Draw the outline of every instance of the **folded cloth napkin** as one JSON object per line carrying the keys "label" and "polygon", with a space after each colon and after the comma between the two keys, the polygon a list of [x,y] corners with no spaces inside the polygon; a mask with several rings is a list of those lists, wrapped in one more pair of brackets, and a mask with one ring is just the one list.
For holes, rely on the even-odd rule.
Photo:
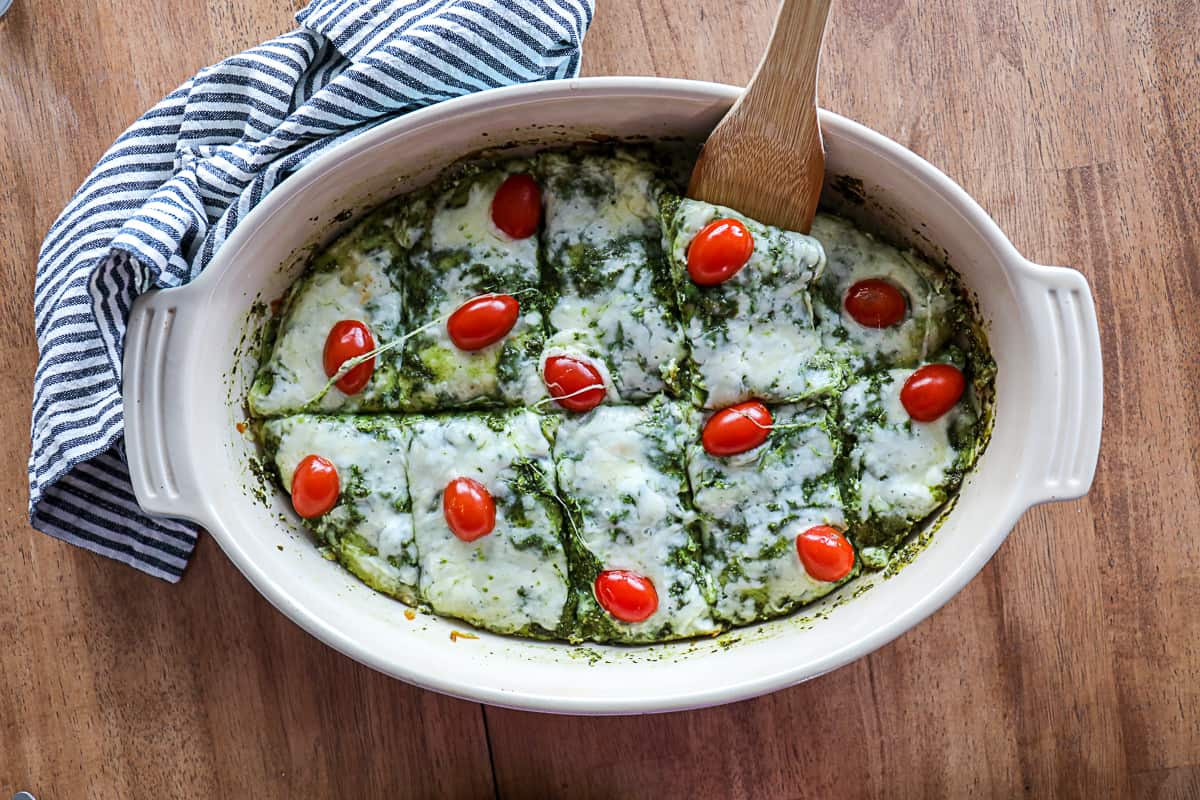
{"label": "folded cloth napkin", "polygon": [[574,77],[578,73],[581,43],[594,11],[590,0],[314,0],[296,16],[301,28],[201,71],[136,121],[112,146],[51,228],[39,254],[34,301],[39,360],[34,378],[30,466],[30,523],[40,531],[174,582],[180,578],[195,544],[197,529],[188,523],[143,515],[134,498],[125,461],[121,391],[122,346],[127,317],[136,295],[148,289],[180,286],[197,277],[243,217],[271,190],[319,153],[395,115],[482,89],[523,82]]}

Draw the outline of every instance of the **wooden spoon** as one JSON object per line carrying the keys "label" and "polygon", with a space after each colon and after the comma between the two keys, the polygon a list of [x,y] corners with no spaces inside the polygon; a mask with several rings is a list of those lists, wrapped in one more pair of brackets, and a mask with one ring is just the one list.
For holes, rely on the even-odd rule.
{"label": "wooden spoon", "polygon": [[693,198],[730,207],[761,222],[804,233],[809,233],[824,177],[824,156],[817,116],[816,83],[820,49],[831,0],[782,0],[768,48],[745,92],[709,136],[692,173],[687,194]]}

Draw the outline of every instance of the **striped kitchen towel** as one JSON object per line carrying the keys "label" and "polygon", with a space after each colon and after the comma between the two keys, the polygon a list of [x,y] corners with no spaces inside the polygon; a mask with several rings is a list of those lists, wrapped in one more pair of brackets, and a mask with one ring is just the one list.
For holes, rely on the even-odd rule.
{"label": "striped kitchen towel", "polygon": [[133,495],[124,456],[120,366],[126,319],[136,295],[148,289],[180,286],[197,276],[243,217],[269,192],[316,155],[390,117],[460,95],[507,84],[573,77],[578,74],[581,42],[594,10],[589,0],[314,0],[296,16],[301,28],[201,71],[136,121],[105,154],[48,233],[39,255],[34,299],[35,321],[40,354],[35,376],[29,470],[31,523],[36,529],[171,581],[180,579],[198,535],[192,524],[143,515]]}

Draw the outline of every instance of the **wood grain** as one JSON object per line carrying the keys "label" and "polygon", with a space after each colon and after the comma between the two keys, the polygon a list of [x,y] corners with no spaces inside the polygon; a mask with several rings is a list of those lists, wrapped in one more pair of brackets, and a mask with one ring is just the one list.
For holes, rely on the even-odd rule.
{"label": "wood grain", "polygon": [[[1085,501],[1034,509],[975,582],[932,619],[870,657],[803,686],[725,708],[655,717],[604,719],[544,717],[452,701],[382,678],[316,643],[264,603],[206,538],[182,584],[172,587],[33,533],[25,521],[29,389],[36,357],[29,304],[36,252],[46,228],[107,144],[144,108],[208,62],[290,28],[292,7],[272,0],[19,0],[0,27],[0,357],[9,379],[0,385],[0,418],[6,438],[0,469],[0,799],[26,788],[43,798],[242,796],[415,796],[1014,797],[1200,797],[1200,421],[1200,234],[1200,64],[1195,43],[1200,11],[1195,0],[1108,4],[1070,0],[983,2],[837,0],[820,69],[823,105],[872,126],[932,160],[978,198],[1030,259],[1081,268],[1096,293],[1106,366],[1105,437],[1095,488]],[[743,83],[749,78],[769,32],[775,6],[768,0],[705,4],[664,0],[601,0],[584,59],[587,74],[658,74]]]}

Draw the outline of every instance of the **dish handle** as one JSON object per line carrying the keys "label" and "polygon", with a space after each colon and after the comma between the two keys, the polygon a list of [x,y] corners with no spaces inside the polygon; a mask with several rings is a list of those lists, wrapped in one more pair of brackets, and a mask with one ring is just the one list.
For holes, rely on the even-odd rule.
{"label": "dish handle", "polygon": [[193,339],[186,331],[194,323],[188,287],[145,292],[135,300],[126,331],[122,386],[127,460],[135,496],[142,509],[148,514],[186,519],[208,525],[197,474],[181,435],[190,416],[190,400],[186,386],[186,342]]}
{"label": "dish handle", "polygon": [[1038,344],[1035,389],[1041,399],[1036,405],[1043,411],[1030,419],[1025,459],[1029,504],[1084,497],[1091,485],[1098,460],[1103,414],[1103,377],[1099,332],[1093,299],[1086,278],[1074,269],[1025,263],[1019,289],[1031,314],[1032,336]]}

